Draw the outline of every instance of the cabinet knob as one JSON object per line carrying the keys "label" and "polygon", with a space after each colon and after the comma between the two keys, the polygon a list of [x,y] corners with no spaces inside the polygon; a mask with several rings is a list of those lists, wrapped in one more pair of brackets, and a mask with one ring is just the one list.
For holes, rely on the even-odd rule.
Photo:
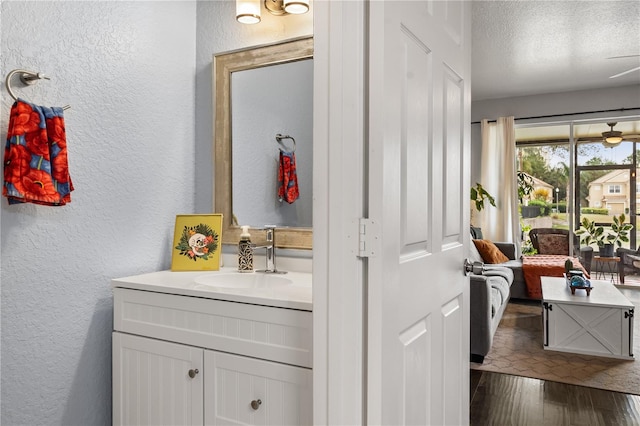
{"label": "cabinet knob", "polygon": [[197,369],[190,369],[188,372],[189,377],[191,378],[195,378],[195,377],[199,372],[199,370]]}
{"label": "cabinet knob", "polygon": [[251,405],[252,409],[257,410],[258,410],[262,402],[259,398],[258,400],[255,400],[251,401]]}

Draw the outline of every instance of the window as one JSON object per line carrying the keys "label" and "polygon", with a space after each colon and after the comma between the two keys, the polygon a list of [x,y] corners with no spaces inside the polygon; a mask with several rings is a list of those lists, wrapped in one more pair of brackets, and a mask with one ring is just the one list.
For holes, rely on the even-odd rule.
{"label": "window", "polygon": [[[617,121],[616,130],[622,131],[625,136],[623,143],[613,146],[604,144],[602,134],[608,127],[606,120],[594,119],[565,122],[516,125],[516,160],[518,169],[535,179],[531,193],[520,198],[522,214],[519,221],[526,234],[522,249],[527,254],[526,228],[541,227],[568,229],[572,226],[578,230],[581,220],[585,216],[605,226],[613,222],[613,216],[626,212],[628,220],[636,227],[629,235],[630,242],[625,247],[637,247],[636,241],[640,236],[640,221],[636,226],[636,216],[628,212],[640,211],[640,137],[636,136],[640,127],[640,121],[635,116],[633,120]],[[631,181],[637,176],[636,182]],[[636,184],[635,190],[631,185]]]}

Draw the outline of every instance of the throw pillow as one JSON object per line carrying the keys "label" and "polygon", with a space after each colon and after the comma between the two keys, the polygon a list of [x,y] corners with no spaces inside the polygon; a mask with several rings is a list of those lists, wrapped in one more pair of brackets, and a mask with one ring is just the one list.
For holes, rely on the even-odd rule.
{"label": "throw pillow", "polygon": [[488,240],[473,240],[474,244],[480,253],[485,263],[492,264],[503,263],[509,261],[509,258],[501,252],[497,246],[492,242]]}

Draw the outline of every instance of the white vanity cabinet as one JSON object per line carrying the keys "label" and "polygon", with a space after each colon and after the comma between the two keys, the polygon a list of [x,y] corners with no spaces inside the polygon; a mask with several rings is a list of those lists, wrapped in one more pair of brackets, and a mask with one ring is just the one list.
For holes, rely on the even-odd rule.
{"label": "white vanity cabinet", "polygon": [[193,296],[114,287],[113,380],[113,424],[118,425],[223,425],[257,425],[312,424],[312,311],[258,305]]}

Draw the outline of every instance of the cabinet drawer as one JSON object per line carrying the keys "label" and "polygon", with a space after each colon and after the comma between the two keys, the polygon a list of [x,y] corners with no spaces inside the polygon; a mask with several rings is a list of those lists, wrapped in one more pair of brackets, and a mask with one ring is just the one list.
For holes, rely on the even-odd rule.
{"label": "cabinet drawer", "polygon": [[204,411],[205,425],[241,424],[246,425],[312,425],[312,370],[244,357],[212,351],[205,351],[204,358],[206,373]]}
{"label": "cabinet drawer", "polygon": [[194,297],[166,294],[120,288],[114,288],[114,330],[228,352],[312,368],[312,312],[239,303]]}

